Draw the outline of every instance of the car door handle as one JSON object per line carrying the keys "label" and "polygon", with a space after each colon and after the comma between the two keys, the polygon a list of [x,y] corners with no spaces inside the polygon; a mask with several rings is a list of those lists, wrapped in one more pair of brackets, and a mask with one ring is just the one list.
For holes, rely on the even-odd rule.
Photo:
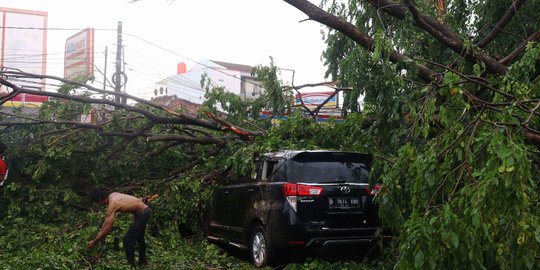
{"label": "car door handle", "polygon": [[227,190],[223,190],[222,193],[227,194],[229,194],[229,191]]}
{"label": "car door handle", "polygon": [[250,188],[245,191],[247,192],[253,192],[256,190],[254,188]]}

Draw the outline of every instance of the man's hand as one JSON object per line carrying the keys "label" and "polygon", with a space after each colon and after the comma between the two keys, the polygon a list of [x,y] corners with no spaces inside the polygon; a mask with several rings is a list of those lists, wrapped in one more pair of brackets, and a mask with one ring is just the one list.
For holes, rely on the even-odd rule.
{"label": "man's hand", "polygon": [[90,249],[94,247],[97,243],[97,242],[96,240],[92,240],[88,242],[87,248]]}

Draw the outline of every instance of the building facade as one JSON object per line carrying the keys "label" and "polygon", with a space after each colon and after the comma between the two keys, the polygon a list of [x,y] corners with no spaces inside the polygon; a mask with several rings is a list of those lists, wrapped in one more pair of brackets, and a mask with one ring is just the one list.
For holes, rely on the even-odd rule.
{"label": "building facade", "polygon": [[173,96],[198,104],[202,104],[205,100],[205,91],[201,85],[201,81],[204,74],[208,78],[211,86],[216,87],[223,87],[225,91],[233,93],[245,100],[252,100],[258,98],[264,91],[262,84],[257,78],[251,75],[253,67],[246,65],[210,60],[202,60],[187,72],[184,63],[178,63],[177,74],[170,76],[156,84],[153,96],[157,97],[166,95]]}

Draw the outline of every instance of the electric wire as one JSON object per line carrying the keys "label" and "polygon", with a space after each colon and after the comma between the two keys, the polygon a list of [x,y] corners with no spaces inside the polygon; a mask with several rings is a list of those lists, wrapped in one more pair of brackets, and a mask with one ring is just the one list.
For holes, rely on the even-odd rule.
{"label": "electric wire", "polygon": [[[134,62],[135,64],[139,63],[142,66],[149,67],[146,69],[157,70],[162,71],[163,74],[159,73],[155,73],[153,74],[158,74],[163,78],[167,78],[168,81],[171,77],[177,78],[178,80],[185,81],[186,84],[191,86],[192,87],[199,89],[201,88],[200,83],[195,82],[189,78],[182,76],[180,76],[170,75],[168,69],[164,69],[163,66],[152,58],[145,57],[146,54],[141,52],[137,50],[132,50],[136,53],[134,54],[140,57],[138,58],[145,58],[141,60],[134,58],[130,58],[130,60],[126,62]],[[150,66],[149,63],[156,63],[156,65]]]}
{"label": "electric wire", "polygon": [[[186,86],[187,85],[190,85],[191,87],[200,89],[200,85],[194,82],[188,78],[180,76],[181,77],[176,77],[174,78],[178,78],[179,81],[185,81]],[[173,75],[166,75],[167,71],[163,71],[164,74],[155,72],[152,72],[152,74],[158,75],[162,78],[166,78],[168,80],[169,78],[175,76]],[[142,65],[140,66],[145,66],[145,63],[141,62],[136,59],[131,59],[133,60],[132,63],[138,63]],[[128,64],[128,66],[136,66],[134,65]],[[154,68],[150,68],[151,70],[155,70]],[[157,67],[160,68],[162,67]]]}
{"label": "electric wire", "polygon": [[[15,54],[18,56],[12,56],[15,58],[5,58],[7,63],[20,64],[40,64],[43,62],[37,61],[12,61],[15,59],[23,59],[26,57],[32,59],[39,57],[47,56],[47,66],[61,67],[65,65],[59,61],[65,61],[65,57],[51,58],[48,56],[56,56],[63,55],[65,52],[53,52],[55,53],[39,54]],[[196,91],[204,95],[204,90],[202,90],[199,84],[188,78],[184,77],[173,77],[169,75],[164,76],[158,73],[151,75],[130,67],[128,66],[129,70],[143,74],[161,80],[165,77],[169,81],[189,91]],[[140,37],[136,35],[124,32],[124,34],[134,38],[159,49],[178,56],[225,75],[255,86],[262,87],[261,85],[253,82],[247,81],[225,72],[215,67],[209,66],[200,62],[163,47],[157,44]],[[57,27],[53,28],[27,27],[0,26],[0,28],[8,29],[39,30],[49,30],[72,31],[76,30],[80,31],[88,28],[63,28]],[[117,29],[107,29],[93,28],[94,31],[117,31]],[[208,79],[211,85],[215,87],[220,85],[209,78]],[[94,63],[98,60],[102,60],[104,57],[94,56]],[[133,58],[129,58],[129,61],[124,60],[124,62],[137,61],[139,61]],[[201,99],[201,97],[197,97],[187,93],[185,94],[197,99]],[[27,68],[29,67],[18,66],[18,68]],[[94,53],[95,49],[99,46],[94,46]],[[104,83],[96,82],[102,85]],[[145,54],[138,54],[139,56]],[[29,68],[35,68],[34,66]]]}
{"label": "electric wire", "polygon": [[213,70],[224,74],[231,77],[239,80],[245,83],[248,83],[259,87],[263,87],[260,85],[252,82],[246,81],[242,79],[222,71],[222,70],[207,65],[180,54],[169,49],[163,47],[159,45],[145,39],[129,33],[123,33],[125,34],[135,38],[147,43],[151,45],[173,54],[181,57]]}
{"label": "electric wire", "polygon": [[[7,29],[28,30],[50,30],[59,31],[57,30],[64,31],[81,31],[89,28],[75,28],[55,27],[46,27],[48,28],[40,27],[28,27],[8,26],[0,26],[0,29]],[[117,31],[117,29],[111,28],[91,28],[95,31]]]}
{"label": "electric wire", "polygon": [[[185,56],[152,42],[131,33],[123,32],[124,34],[132,37],[139,40],[151,45],[155,47],[168,52],[181,57],[198,64],[231,77],[239,80],[245,83],[251,84],[255,86],[262,87],[261,85],[256,83],[244,80],[233,75],[227,73],[219,69],[202,63]],[[6,26],[0,26],[0,29],[6,29],[29,30],[45,30],[50,31],[48,30],[57,31],[81,31],[89,28],[76,28],[54,27],[49,27],[45,28],[41,27],[28,27]],[[117,29],[109,28],[91,28],[95,31],[117,31]]]}
{"label": "electric wire", "polygon": [[[190,93],[184,92],[186,91],[180,93],[183,95],[189,96],[191,97],[198,100],[202,100],[204,95],[204,93],[202,90],[188,86],[183,85],[179,85],[178,84],[179,88],[190,91],[196,91],[199,96],[196,96]],[[132,71],[134,71],[142,74],[151,78],[158,79],[163,78],[161,77],[144,72],[135,70]],[[174,89],[170,89],[169,87],[168,92],[169,94],[171,90],[176,90]]]}

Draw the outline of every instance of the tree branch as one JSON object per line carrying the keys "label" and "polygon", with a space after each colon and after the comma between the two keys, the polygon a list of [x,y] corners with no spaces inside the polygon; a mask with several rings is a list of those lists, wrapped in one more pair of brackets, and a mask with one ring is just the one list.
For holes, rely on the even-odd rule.
{"label": "tree branch", "polygon": [[335,89],[334,93],[329,96],[320,104],[313,110],[313,111],[317,116],[319,112],[323,106],[327,103],[337,94],[342,90],[340,89]]}
{"label": "tree branch", "polygon": [[337,82],[322,82],[318,83],[304,84],[303,85],[295,86],[290,87],[293,88],[297,90],[299,90],[306,87],[310,87],[325,86],[331,86],[335,84]]}
{"label": "tree branch", "polygon": [[217,138],[213,137],[195,137],[176,135],[155,135],[147,138],[147,142],[169,141],[184,142],[191,142],[201,144],[219,144],[224,142],[224,140],[222,139]]}
{"label": "tree branch", "polygon": [[[372,52],[374,51],[374,40],[368,35],[360,30],[354,25],[341,18],[327,12],[306,0],[283,0],[303,12],[311,19],[323,24],[340,32],[347,36],[361,46]],[[403,62],[416,65],[418,67],[419,77],[426,82],[431,82],[436,77],[437,73],[430,69],[420,64],[416,64],[412,59],[394,50],[390,53],[390,61],[394,63]],[[387,1],[379,1],[382,2],[389,2]]]}
{"label": "tree branch", "polygon": [[249,131],[239,127],[235,126],[216,116],[212,113],[209,111],[204,111],[205,114],[211,119],[219,123],[223,126],[221,129],[223,131],[228,130],[239,136],[244,140],[250,141],[254,141],[254,140],[253,136],[257,136],[265,134],[262,132],[255,132]]}
{"label": "tree branch", "polygon": [[[144,115],[147,119],[155,121],[156,123],[169,124],[184,124],[204,127],[212,130],[221,131],[220,127],[216,124],[191,116],[171,111],[167,109],[145,100],[142,103],[168,112],[176,116],[175,118],[167,117],[161,117],[141,108],[122,103],[118,103],[114,101],[106,99],[96,99],[89,97],[72,95],[55,92],[51,92],[27,89],[21,88],[0,77],[0,83],[10,87],[19,94],[23,93],[41,96],[55,97],[57,98],[81,102],[81,103],[94,104],[104,104],[119,108]],[[53,76],[35,76],[38,77],[57,78]],[[84,85],[93,91],[93,87]],[[0,98],[0,101],[5,102],[4,97]],[[111,92],[98,89],[101,92]],[[130,95],[122,94],[130,97]],[[135,99],[139,100],[141,99],[137,98]]]}
{"label": "tree branch", "polygon": [[177,177],[183,172],[184,172],[192,168],[196,165],[206,160],[205,157],[210,157],[214,156],[221,151],[222,151],[223,144],[218,144],[217,146],[210,151],[201,155],[194,155],[195,158],[193,159],[183,166],[173,171],[169,174],[170,177],[160,182],[164,183]]}
{"label": "tree branch", "polygon": [[159,155],[164,152],[168,149],[184,143],[185,142],[180,141],[176,141],[168,144],[165,144],[150,152],[146,153],[146,156],[149,157],[154,157]]}
{"label": "tree branch", "polygon": [[[53,97],[85,103],[96,104],[104,104],[138,113],[159,123],[182,124],[186,124],[199,126],[218,131],[220,130],[219,126],[213,123],[188,115],[172,111],[156,104],[127,94],[114,92],[100,89],[81,83],[53,76],[33,74],[29,73],[8,71],[2,71],[0,74],[0,84],[3,84],[11,88],[18,94],[23,93],[36,95]],[[1,76],[5,77],[10,75],[28,78],[45,78],[57,80],[69,84],[85,88],[98,93],[107,93],[113,95],[119,95],[123,97],[129,98],[141,103],[157,109],[165,111],[179,118],[158,117],[158,116],[150,112],[140,108],[106,99],[96,99],[89,97],[77,96],[55,92],[51,92],[26,89],[17,86],[13,84]],[[6,96],[0,98],[0,105],[7,100]]]}
{"label": "tree branch", "polygon": [[512,4],[508,9],[504,15],[497,23],[488,35],[487,35],[481,40],[476,44],[479,48],[483,48],[491,42],[504,28],[508,22],[512,19],[516,12],[526,0],[515,0]]}
{"label": "tree branch", "polygon": [[499,61],[501,63],[507,65],[513,60],[520,54],[522,53],[528,43],[536,40],[540,38],[540,29],[538,30],[532,34],[525,40],[513,51],[505,57]]}
{"label": "tree branch", "polygon": [[109,154],[107,158],[111,158],[117,153],[123,149],[130,143],[134,140],[139,136],[141,136],[145,132],[150,129],[157,123],[151,120],[142,127],[134,132],[124,140],[124,142],[110,153]]}
{"label": "tree branch", "polygon": [[525,130],[524,133],[527,140],[538,147],[539,149],[540,147],[540,134]]}
{"label": "tree branch", "polygon": [[[473,61],[479,60],[485,64],[488,72],[496,74],[506,74],[507,67],[500,63],[495,59],[491,57],[484,52],[480,50],[469,49],[465,47],[464,43],[461,37],[460,37],[446,26],[438,21],[419,12],[412,0],[406,0],[410,12],[411,12],[416,23],[419,28],[423,29],[446,46],[460,55],[464,55],[468,60]],[[383,0],[378,1],[370,0],[370,2],[376,6],[382,2],[389,2],[391,1]],[[388,8],[392,9],[404,9],[403,7],[395,6]]]}

